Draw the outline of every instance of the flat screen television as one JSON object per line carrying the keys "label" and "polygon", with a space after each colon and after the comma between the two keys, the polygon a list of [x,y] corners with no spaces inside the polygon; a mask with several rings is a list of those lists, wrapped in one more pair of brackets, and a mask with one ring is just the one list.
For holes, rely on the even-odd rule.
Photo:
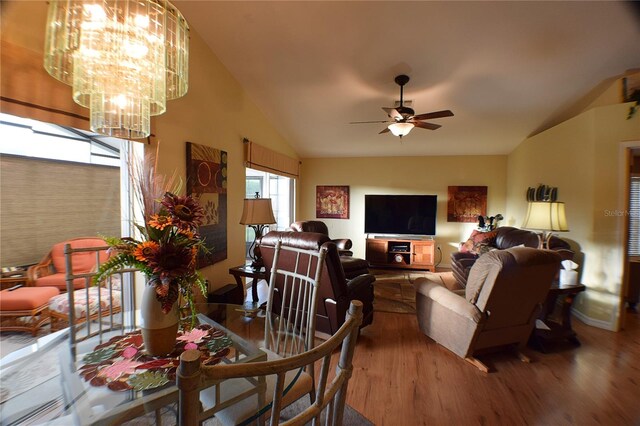
{"label": "flat screen television", "polygon": [[370,234],[428,235],[434,236],[436,231],[437,195],[365,195],[365,233]]}

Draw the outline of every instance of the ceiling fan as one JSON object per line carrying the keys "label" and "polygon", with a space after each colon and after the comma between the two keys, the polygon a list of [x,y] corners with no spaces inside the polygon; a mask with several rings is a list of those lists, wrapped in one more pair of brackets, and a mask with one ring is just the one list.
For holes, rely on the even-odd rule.
{"label": "ceiling fan", "polygon": [[387,123],[392,123],[385,128],[379,134],[390,132],[394,135],[401,138],[409,133],[415,127],[432,130],[435,130],[441,127],[441,125],[425,122],[422,120],[450,117],[454,115],[450,110],[445,110],[421,114],[416,115],[413,109],[403,105],[403,86],[408,83],[410,79],[407,75],[397,75],[394,80],[400,87],[400,99],[399,106],[395,108],[387,107],[382,108],[392,120],[376,121],[350,122],[350,124]]}

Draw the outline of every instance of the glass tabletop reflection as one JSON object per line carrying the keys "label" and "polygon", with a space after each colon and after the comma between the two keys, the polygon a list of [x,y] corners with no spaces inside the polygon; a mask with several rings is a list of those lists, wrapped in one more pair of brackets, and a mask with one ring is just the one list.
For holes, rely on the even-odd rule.
{"label": "glass tabletop reflection", "polygon": [[[128,328],[124,337],[122,331],[108,333],[100,337],[96,336],[72,345],[69,338],[69,330],[65,329],[40,339],[37,344],[19,350],[0,360],[0,424],[6,425],[26,423],[75,425],[120,423],[157,410],[178,400],[178,394],[173,367],[177,367],[177,357],[162,362],[144,357],[139,358],[119,356],[115,362],[106,355],[101,358],[100,351],[107,352],[117,342],[128,339],[134,342],[136,329]],[[269,316],[252,306],[204,303],[196,305],[199,329],[216,331],[215,338],[227,343],[220,347],[210,344],[212,359],[216,362],[234,363],[263,361],[268,357],[263,349],[265,341],[265,321],[278,321],[278,316]],[[158,365],[163,371],[158,383],[148,381],[156,376]],[[155,374],[148,374],[141,381],[140,365]],[[105,366],[107,362],[113,363],[108,371]],[[207,383],[208,386],[225,384]]]}

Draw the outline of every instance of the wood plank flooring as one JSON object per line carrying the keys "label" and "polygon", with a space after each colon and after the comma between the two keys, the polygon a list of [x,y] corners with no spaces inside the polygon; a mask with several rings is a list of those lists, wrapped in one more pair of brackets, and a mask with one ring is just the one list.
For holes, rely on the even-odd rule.
{"label": "wood plank flooring", "polygon": [[354,361],[354,373],[349,384],[347,403],[360,412],[378,426],[431,425],[640,425],[640,337],[639,314],[630,314],[627,329],[619,334],[587,326],[575,320],[573,325],[583,346],[576,348],[569,345],[557,347],[553,353],[543,354],[529,349],[534,362],[526,365],[510,352],[479,357],[496,371],[486,375],[420,333],[415,315],[375,312],[374,323],[362,330],[357,346]]}

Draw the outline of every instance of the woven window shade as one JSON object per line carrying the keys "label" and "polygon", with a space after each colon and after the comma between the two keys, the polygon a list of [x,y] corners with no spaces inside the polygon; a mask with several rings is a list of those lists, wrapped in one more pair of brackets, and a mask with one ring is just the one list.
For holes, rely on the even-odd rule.
{"label": "woven window shade", "polygon": [[246,139],[244,140],[245,148],[245,166],[249,168],[285,176],[296,178],[299,176],[299,160],[274,151]]}

